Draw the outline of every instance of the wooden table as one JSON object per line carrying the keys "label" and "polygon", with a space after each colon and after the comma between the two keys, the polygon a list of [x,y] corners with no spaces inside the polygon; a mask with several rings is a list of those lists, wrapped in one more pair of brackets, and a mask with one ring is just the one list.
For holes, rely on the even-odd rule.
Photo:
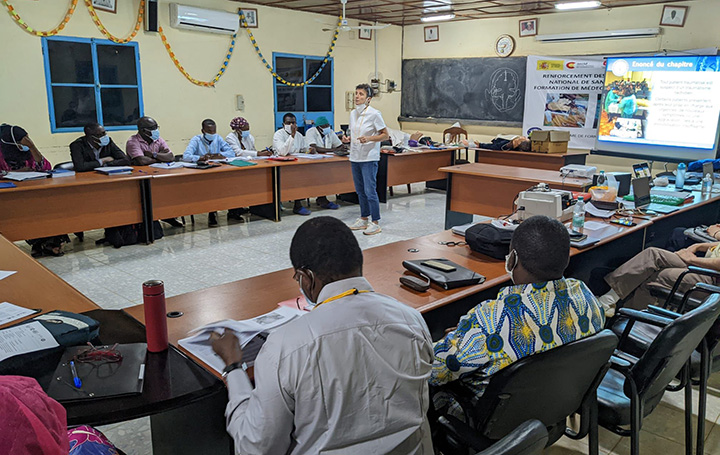
{"label": "wooden table", "polygon": [[296,161],[288,162],[281,162],[278,168],[279,177],[278,194],[278,201],[288,201],[337,194],[355,192],[350,161],[347,157],[330,157],[317,159],[300,158]]}
{"label": "wooden table", "polygon": [[0,190],[0,206],[4,209],[0,221],[0,234],[12,241],[52,236],[94,229],[146,222],[149,218],[147,213],[146,194],[150,178],[149,174],[135,170],[132,174],[109,176],[95,172],[79,173],[73,176],[20,182],[16,182],[17,188]]}
{"label": "wooden table", "polygon": [[454,165],[455,159],[455,152],[462,147],[450,147],[438,150],[422,149],[415,151],[407,151],[399,154],[383,150],[380,156],[377,178],[377,192],[381,203],[387,202],[388,187],[419,182],[428,182],[431,188],[445,189],[445,174],[439,171],[438,168]]}
{"label": "wooden table", "polygon": [[501,151],[470,147],[469,150],[475,151],[475,162],[489,164],[513,166],[520,166],[528,168],[551,170],[558,170],[562,167],[569,164],[577,164],[584,165],[588,152],[574,151],[562,154],[551,154],[516,151]]}
{"label": "wooden table", "polygon": [[557,171],[488,164],[472,163],[441,168],[439,170],[447,173],[448,183],[445,224],[446,228],[471,222],[473,214],[496,217],[514,213],[514,202],[518,194],[539,183],[547,183],[551,188],[578,191],[584,190],[591,182],[585,179],[569,178],[562,178]]}

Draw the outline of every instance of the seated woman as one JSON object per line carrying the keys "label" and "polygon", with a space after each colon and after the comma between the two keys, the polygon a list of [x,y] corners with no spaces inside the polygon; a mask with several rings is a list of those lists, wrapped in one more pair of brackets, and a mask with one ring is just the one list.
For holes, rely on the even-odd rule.
{"label": "seated woman", "polygon": [[[42,155],[24,129],[16,125],[1,124],[0,129],[0,171],[13,172],[47,171],[51,170],[51,165]],[[62,255],[62,244],[69,241],[67,235],[27,240],[32,247],[33,258],[46,254],[57,256]]]}
{"label": "seated woman", "polygon": [[472,144],[466,140],[462,141],[463,145],[468,146],[472,146],[483,149],[503,151],[524,151],[529,152],[531,149],[531,142],[526,136],[506,135],[498,135],[489,143],[481,143],[477,141],[472,141]]}

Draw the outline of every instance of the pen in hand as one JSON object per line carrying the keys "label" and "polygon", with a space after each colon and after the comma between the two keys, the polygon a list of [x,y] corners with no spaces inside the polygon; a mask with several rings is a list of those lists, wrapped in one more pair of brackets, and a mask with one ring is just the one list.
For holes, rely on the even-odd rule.
{"label": "pen in hand", "polygon": [[74,361],[70,361],[70,367],[73,378],[73,382],[75,387],[77,388],[81,388],[82,387],[82,383],[79,377],[78,376]]}

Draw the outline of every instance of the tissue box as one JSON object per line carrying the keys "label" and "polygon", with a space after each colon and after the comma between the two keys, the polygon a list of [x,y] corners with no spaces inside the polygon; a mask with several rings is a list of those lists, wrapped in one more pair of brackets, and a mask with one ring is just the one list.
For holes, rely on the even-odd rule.
{"label": "tissue box", "polygon": [[567,131],[547,131],[537,130],[531,132],[530,139],[532,144],[531,149],[533,152],[542,153],[566,153],[568,149],[568,143],[570,139],[570,133]]}

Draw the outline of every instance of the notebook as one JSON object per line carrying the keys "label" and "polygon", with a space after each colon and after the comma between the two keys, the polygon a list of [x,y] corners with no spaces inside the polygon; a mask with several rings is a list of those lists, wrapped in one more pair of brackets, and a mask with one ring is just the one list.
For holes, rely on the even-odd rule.
{"label": "notebook", "polygon": [[43,179],[48,177],[48,172],[9,172],[1,178],[17,181],[22,181],[39,179]]}
{"label": "notebook", "polygon": [[109,175],[126,174],[130,174],[134,168],[130,166],[107,166],[105,167],[99,167],[95,169],[95,171]]}

